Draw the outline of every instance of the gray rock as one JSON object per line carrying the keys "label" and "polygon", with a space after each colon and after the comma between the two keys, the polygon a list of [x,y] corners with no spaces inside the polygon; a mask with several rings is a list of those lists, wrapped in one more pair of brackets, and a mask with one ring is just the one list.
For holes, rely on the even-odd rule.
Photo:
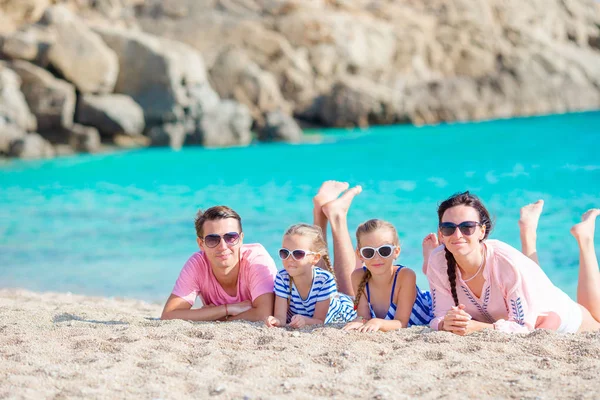
{"label": "gray rock", "polygon": [[145,135],[149,138],[151,146],[168,146],[174,149],[179,149],[183,146],[187,132],[184,124],[180,123],[167,123],[161,125],[151,126],[146,130]]}
{"label": "gray rock", "polygon": [[38,132],[43,133],[49,131],[61,130],[72,126],[75,108],[76,96],[74,86],[66,82],[56,78],[46,70],[24,61],[15,61],[5,64],[10,68],[16,72],[20,77],[22,81],[21,89],[26,99],[30,109],[37,119],[37,128]]}
{"label": "gray rock", "polygon": [[252,139],[252,135],[250,129],[252,125],[252,118],[248,109],[242,104],[229,100],[224,100],[215,111],[204,116],[200,121],[197,131],[188,143],[199,143],[207,147],[217,147],[241,145],[248,145]]}
{"label": "gray rock", "polygon": [[281,94],[277,80],[273,74],[264,70],[250,59],[244,51],[236,49],[228,49],[221,54],[210,71],[211,79],[215,89],[222,98],[235,100],[248,107],[254,119],[262,123],[262,114],[280,109],[289,110],[289,106]]}
{"label": "gray rock", "polygon": [[26,159],[47,158],[53,157],[55,154],[54,150],[51,144],[37,133],[30,133],[11,142],[8,154],[11,157],[17,157]]}
{"label": "gray rock", "polygon": [[94,153],[100,150],[101,141],[100,140],[100,135],[98,131],[95,127],[81,125],[79,124],[74,124],[69,130],[69,144],[76,152]]}
{"label": "gray rock", "polygon": [[199,53],[183,44],[139,32],[116,29],[100,28],[96,30],[112,50],[116,52],[119,61],[120,71],[114,92],[130,95],[143,108],[147,124],[154,125],[182,120],[184,115],[184,108],[189,107],[192,101],[189,95],[188,87],[207,82],[206,72],[202,58]]}
{"label": "gray rock", "polygon": [[0,117],[5,121],[5,125],[13,125],[21,131],[34,131],[37,127],[37,122],[35,117],[31,112],[24,96],[20,88],[22,83],[21,79],[13,70],[9,69],[5,63],[0,62]]}
{"label": "gray rock", "polygon": [[79,99],[76,115],[76,121],[84,125],[88,125],[96,127],[101,134],[107,136],[113,136],[118,134],[135,135],[141,135],[145,127],[144,114],[142,108],[130,97],[126,95],[115,94],[105,95],[99,95],[83,94]]}
{"label": "gray rock", "polygon": [[276,141],[299,142],[302,138],[303,134],[301,128],[292,117],[279,111],[267,113],[265,120],[265,126],[258,132],[258,139],[262,141]]}
{"label": "gray rock", "polygon": [[0,116],[0,154],[8,155],[11,145],[13,142],[26,136],[26,132],[18,126],[5,119],[4,117]]}
{"label": "gray rock", "polygon": [[101,38],[67,8],[63,6],[52,6],[45,11],[42,21],[56,31],[56,41],[50,48],[48,56],[50,62],[64,77],[75,85],[80,92],[87,93],[109,93],[113,91],[119,72],[119,65],[116,54],[103,42]]}

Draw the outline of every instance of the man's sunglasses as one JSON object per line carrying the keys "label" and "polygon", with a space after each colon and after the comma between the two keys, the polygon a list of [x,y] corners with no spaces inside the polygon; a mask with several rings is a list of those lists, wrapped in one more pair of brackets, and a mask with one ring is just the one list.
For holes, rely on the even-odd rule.
{"label": "man's sunglasses", "polygon": [[239,241],[240,237],[240,233],[234,232],[230,232],[223,235],[213,234],[207,235],[202,239],[207,247],[212,248],[217,246],[221,243],[221,239],[223,239],[227,245],[231,246],[236,245]]}
{"label": "man's sunglasses", "polygon": [[396,246],[388,245],[383,245],[377,248],[369,247],[363,247],[359,249],[361,256],[366,259],[370,259],[374,257],[376,252],[383,258],[387,258],[391,256]]}
{"label": "man's sunglasses", "polygon": [[278,253],[280,258],[283,260],[289,259],[290,255],[297,261],[303,260],[305,256],[313,254],[319,254],[314,252],[306,250],[298,249],[294,250],[290,250],[285,248],[281,248]]}
{"label": "man's sunglasses", "polygon": [[457,227],[463,235],[470,236],[474,234],[478,226],[482,226],[479,222],[471,221],[465,221],[457,225],[450,222],[443,222],[439,224],[439,230],[443,236],[450,236],[454,234]]}

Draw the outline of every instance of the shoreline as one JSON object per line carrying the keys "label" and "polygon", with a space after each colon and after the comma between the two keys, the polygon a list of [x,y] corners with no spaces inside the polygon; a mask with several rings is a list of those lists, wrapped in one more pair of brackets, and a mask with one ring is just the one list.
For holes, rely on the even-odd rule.
{"label": "shoreline", "polygon": [[387,333],[362,334],[342,331],[335,325],[298,330],[269,328],[260,323],[164,321],[157,320],[163,306],[130,299],[106,298],[59,293],[38,293],[20,289],[0,289],[0,398],[61,397],[113,398],[117,397],[176,398],[184,396],[228,398],[282,398],[330,397],[389,398],[437,397],[594,398],[600,389],[600,333],[561,335],[546,331],[537,331],[527,335],[509,335],[490,330],[463,337],[419,327]]}

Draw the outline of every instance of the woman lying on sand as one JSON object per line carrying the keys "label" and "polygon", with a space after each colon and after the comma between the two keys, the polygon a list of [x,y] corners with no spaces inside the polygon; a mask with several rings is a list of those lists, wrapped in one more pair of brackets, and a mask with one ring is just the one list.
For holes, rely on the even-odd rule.
{"label": "woman lying on sand", "polygon": [[434,235],[430,235],[423,241],[425,258],[431,252],[425,271],[432,290],[434,317],[430,324],[433,329],[444,330],[460,335],[464,335],[487,328],[510,332],[527,332],[537,328],[551,329],[564,333],[600,330],[600,274],[594,248],[595,219],[600,213],[600,209],[592,209],[584,214],[581,222],[570,229],[579,244],[580,260],[577,303],[552,283],[539,266],[535,249],[537,224],[543,205],[541,201],[525,207],[521,211],[521,237],[524,254],[503,242],[496,240],[486,240],[492,228],[489,212],[477,197],[466,192],[451,197],[441,203],[438,209],[439,227],[439,237],[443,245],[433,250],[437,243]]}
{"label": "woman lying on sand", "polygon": [[431,300],[428,292],[421,292],[417,286],[415,273],[408,268],[393,263],[401,251],[397,233],[392,224],[379,220],[370,220],[359,226],[356,233],[358,248],[354,251],[347,226],[347,214],[353,198],[363,190],[358,186],[348,189],[349,184],[333,181],[328,181],[323,184],[314,200],[314,222],[326,233],[328,220],[332,227],[334,250],[334,267],[341,292],[351,295],[356,294],[355,307],[358,312],[358,318],[346,325],[345,330],[357,330],[362,332],[389,331],[413,325],[425,325],[431,320]]}

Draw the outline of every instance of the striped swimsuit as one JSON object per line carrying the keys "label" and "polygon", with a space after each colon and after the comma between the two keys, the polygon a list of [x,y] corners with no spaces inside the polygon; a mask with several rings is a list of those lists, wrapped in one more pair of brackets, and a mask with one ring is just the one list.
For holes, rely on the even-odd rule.
{"label": "striped swimsuit", "polygon": [[356,313],[353,302],[349,296],[338,292],[334,276],[329,272],[317,267],[312,270],[313,276],[313,282],[307,297],[302,298],[295,285],[292,285],[292,290],[290,290],[290,278],[288,272],[284,269],[280,270],[275,278],[274,289],[275,295],[286,299],[290,299],[287,316],[287,323],[289,323],[293,315],[302,315],[311,318],[313,318],[317,302],[329,300],[329,308],[324,323],[334,323],[349,322],[356,318]]}
{"label": "striped swimsuit", "polygon": [[[422,291],[416,286],[416,297],[408,323],[408,327],[415,325],[428,325],[432,318],[432,305],[430,293],[426,291]],[[398,265],[398,268],[395,273],[390,298],[390,305],[388,311],[383,319],[388,320],[393,320],[398,306],[393,302],[398,273],[405,266]],[[371,317],[372,318],[377,318],[370,302],[370,293],[368,281],[365,286]],[[363,266],[363,270],[366,272],[367,268]]]}

